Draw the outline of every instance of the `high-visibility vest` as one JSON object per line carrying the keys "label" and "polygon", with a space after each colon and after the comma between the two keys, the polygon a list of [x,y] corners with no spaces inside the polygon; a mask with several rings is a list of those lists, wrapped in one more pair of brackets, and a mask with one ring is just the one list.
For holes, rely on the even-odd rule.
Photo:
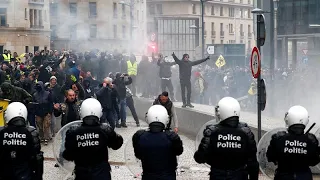
{"label": "high-visibility vest", "polygon": [[127,61],[127,63],[128,75],[132,76],[130,75],[132,75],[136,76],[137,74],[137,62],[134,62],[132,65],[131,61]]}
{"label": "high-visibility vest", "polygon": [[11,58],[10,54],[6,55],[7,54],[3,54],[4,61],[6,61],[10,62]]}

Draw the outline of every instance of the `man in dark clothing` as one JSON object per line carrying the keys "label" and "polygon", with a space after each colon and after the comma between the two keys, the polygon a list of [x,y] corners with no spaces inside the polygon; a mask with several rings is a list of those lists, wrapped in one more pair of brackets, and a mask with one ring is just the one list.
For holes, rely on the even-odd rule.
{"label": "man in dark clothing", "polygon": [[95,95],[93,89],[89,86],[91,86],[91,82],[89,78],[85,78],[83,81],[83,87],[85,92],[85,96],[84,99],[91,98],[93,98]]}
{"label": "man in dark clothing", "polygon": [[[194,66],[202,63],[209,59],[210,59],[209,56],[207,58],[195,61],[191,61],[189,60],[189,56],[188,54],[184,54],[182,60],[179,60],[173,52],[172,56],[177,64],[179,65],[179,74],[181,89],[182,99],[183,103],[182,107],[184,107],[188,106],[192,108],[194,107],[191,103],[191,83],[190,78],[191,80],[191,74],[192,66]],[[185,93],[185,89],[187,89],[187,98],[186,100]]]}
{"label": "man in dark clothing", "polygon": [[[159,58],[157,61],[157,65],[160,67],[159,72],[159,76],[161,80],[161,87],[162,91],[166,91],[166,89],[167,87],[170,93],[170,96],[173,101],[175,101],[174,93],[173,88],[173,87],[171,79],[172,74],[171,67],[172,66],[176,64],[176,62],[166,62],[165,59],[162,54],[159,54]],[[152,54],[152,59],[156,59],[154,57],[154,54]]]}
{"label": "man in dark clothing", "polygon": [[172,126],[172,121],[173,123],[174,130],[177,134],[178,130],[178,123],[177,116],[175,112],[175,108],[172,102],[169,98],[168,96],[168,92],[164,91],[158,97],[153,103],[153,105],[161,105],[166,108],[167,111],[169,116],[169,122],[166,126],[166,129],[169,130],[170,130]]}
{"label": "man in dark clothing", "polygon": [[127,127],[126,122],[126,85],[130,85],[132,82],[132,78],[127,74],[122,74],[118,72],[117,74],[116,72],[116,78],[113,82],[114,85],[116,85],[116,89],[119,95],[120,107],[120,113],[121,125],[117,122],[116,128],[125,127],[125,128]]}
{"label": "man in dark clothing", "polygon": [[37,85],[35,87],[36,91],[34,95],[34,103],[36,103],[35,107],[36,107],[35,115],[36,119],[36,123],[37,127],[39,130],[40,139],[45,142],[45,145],[47,145],[49,140],[50,140],[50,136],[51,116],[53,108],[53,100],[50,92],[45,90],[42,80],[35,84]]}
{"label": "man in dark clothing", "polygon": [[103,114],[101,118],[101,122],[104,123],[108,122],[113,129],[115,128],[115,118],[114,109],[117,114],[119,118],[119,109],[117,101],[117,96],[116,91],[115,89],[111,87],[111,78],[105,78],[101,88],[96,93],[97,98],[100,103],[101,103],[103,110]]}

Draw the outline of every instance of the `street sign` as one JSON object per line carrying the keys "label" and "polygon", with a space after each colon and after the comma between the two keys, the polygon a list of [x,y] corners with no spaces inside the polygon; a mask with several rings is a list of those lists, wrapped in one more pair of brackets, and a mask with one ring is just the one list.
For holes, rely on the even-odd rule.
{"label": "street sign", "polygon": [[221,54],[217,60],[216,59],[215,65],[219,68],[223,67],[226,63],[226,62],[223,56]]}
{"label": "street sign", "polygon": [[266,37],[266,32],[265,17],[262,13],[261,15],[258,15],[257,18],[258,34],[257,39],[259,39],[260,44],[258,45],[262,46],[264,45]]}
{"label": "street sign", "polygon": [[261,60],[259,49],[256,47],[254,47],[252,51],[250,62],[250,66],[252,74],[254,78],[258,78],[259,75],[261,70]]}
{"label": "street sign", "polygon": [[302,50],[305,56],[306,54],[307,56],[308,51],[309,50],[305,49],[303,50]]}
{"label": "street sign", "polygon": [[215,51],[214,50],[214,46],[208,46],[207,48],[207,52],[209,55],[213,55]]}

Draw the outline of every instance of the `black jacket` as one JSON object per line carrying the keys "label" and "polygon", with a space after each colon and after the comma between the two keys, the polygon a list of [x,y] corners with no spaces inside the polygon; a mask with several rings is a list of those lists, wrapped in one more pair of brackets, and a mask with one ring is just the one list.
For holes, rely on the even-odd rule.
{"label": "black jacket", "polygon": [[[69,161],[74,161],[75,165],[75,171],[76,179],[87,180],[89,179],[94,180],[111,180],[110,174],[111,168],[108,162],[109,157],[108,152],[108,147],[114,150],[118,149],[122,146],[123,142],[123,138],[114,131],[109,125],[105,124],[96,123],[91,125],[86,124],[85,119],[83,124],[81,125],[72,126],[66,133],[65,145],[65,149],[62,154],[65,159]],[[90,133],[91,137],[84,137]],[[77,138],[80,134],[83,138]],[[89,141],[92,144],[88,145]]]}
{"label": "black jacket", "polygon": [[[247,176],[239,178],[240,177],[233,177],[229,179],[248,180],[248,173],[251,180],[258,180],[259,166],[256,155],[257,151],[256,143],[254,137],[254,135],[246,124],[239,123],[239,117],[232,117],[222,121],[218,124],[214,125],[208,125],[203,132],[204,137],[202,139],[197,151],[194,153],[194,158],[197,163],[208,163],[211,167],[210,179],[219,179],[224,176],[227,176],[229,171],[233,171],[238,170],[243,172],[247,172]],[[238,138],[235,141],[234,139],[230,140],[228,139],[230,136]],[[230,143],[233,143],[234,146],[230,147]],[[236,172],[233,176],[237,176]],[[228,137],[227,139],[224,137]]]}
{"label": "black jacket", "polygon": [[[61,120],[61,127],[62,127],[67,124],[74,121],[79,120],[80,120],[80,108],[82,101],[75,100],[75,102],[68,102],[67,100],[63,103],[61,103],[60,107],[57,111],[57,109],[54,109],[54,116],[57,117],[61,115],[62,115]],[[68,105],[69,103],[72,108],[73,106],[73,110],[76,114],[76,115],[75,119],[68,119],[69,105]]]}
{"label": "black jacket", "polygon": [[183,60],[185,59],[179,60],[174,54],[173,57],[175,61],[179,66],[179,75],[180,81],[190,81],[191,77],[191,73],[192,67],[193,66],[200,64],[206,61],[208,59],[203,59],[195,61]]}
{"label": "black jacket", "polygon": [[114,84],[116,85],[116,89],[119,95],[120,100],[122,100],[126,98],[126,85],[130,85],[132,82],[132,78],[128,76],[128,80],[125,80],[125,77],[121,77],[117,78],[113,81],[113,85]]}
{"label": "black jacket", "polygon": [[[0,180],[22,179],[35,180],[42,180],[43,170],[43,153],[41,150],[39,135],[36,129],[32,126],[26,127],[24,119],[17,119],[10,120],[10,123],[5,127],[0,127],[0,141],[2,142],[0,145]],[[4,135],[6,133],[10,134],[17,133],[26,138],[10,138]],[[9,142],[13,143],[19,141],[21,143],[25,143],[25,145],[16,146],[12,146]]]}
{"label": "black jacket", "polygon": [[157,62],[157,65],[160,67],[159,72],[159,77],[162,78],[171,78],[172,73],[171,70],[171,66],[175,65],[177,63],[175,62],[165,62],[164,60],[162,63],[160,57]]}
{"label": "black jacket", "polygon": [[119,113],[118,101],[117,101],[119,96],[118,95],[117,91],[115,88],[107,87],[101,87],[96,93],[97,99],[101,104],[104,112],[108,111],[112,111],[115,110],[118,115]]}

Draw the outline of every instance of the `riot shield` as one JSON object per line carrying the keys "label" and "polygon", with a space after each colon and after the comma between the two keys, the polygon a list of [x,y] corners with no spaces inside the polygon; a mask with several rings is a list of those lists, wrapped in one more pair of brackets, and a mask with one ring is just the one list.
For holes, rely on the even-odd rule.
{"label": "riot shield", "polygon": [[[217,124],[216,120],[214,119],[212,120],[211,120],[205,123],[200,129],[197,134],[195,141],[195,151],[197,151],[200,143],[201,143],[201,141],[203,137],[203,133],[207,126],[209,125],[213,125]],[[204,164],[208,167],[210,167],[208,164]]]}
{"label": "riot shield", "polygon": [[261,172],[266,176],[271,179],[275,178],[274,177],[275,171],[277,167],[274,163],[270,162],[268,162],[266,155],[268,146],[269,146],[271,139],[272,135],[276,134],[278,132],[283,131],[287,131],[287,129],[285,128],[276,128],[274,129],[269,131],[263,135],[258,144],[257,151],[257,159],[259,163]]}
{"label": "riot shield", "polygon": [[75,166],[74,163],[66,160],[62,157],[62,154],[65,148],[65,143],[64,145],[66,133],[72,126],[80,126],[82,123],[81,119],[67,124],[60,129],[56,135],[54,139],[53,145],[53,149],[54,157],[57,163],[62,170],[69,174],[71,174],[73,171]]}

